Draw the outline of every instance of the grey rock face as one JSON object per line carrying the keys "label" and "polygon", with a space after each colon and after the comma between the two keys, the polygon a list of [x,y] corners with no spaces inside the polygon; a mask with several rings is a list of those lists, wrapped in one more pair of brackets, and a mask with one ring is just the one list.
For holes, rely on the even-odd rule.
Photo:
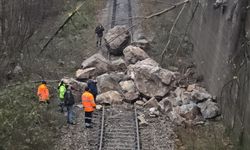
{"label": "grey rock face", "polygon": [[115,91],[109,91],[104,93],[103,93],[99,95],[97,95],[96,102],[102,104],[122,104],[123,98],[121,94],[119,92]]}
{"label": "grey rock face", "polygon": [[111,70],[114,71],[125,71],[127,68],[127,66],[125,62],[122,58],[120,58],[111,62]]}
{"label": "grey rock face", "polygon": [[109,74],[112,78],[113,79],[118,83],[122,81],[130,80],[130,77],[123,72],[112,72]]}
{"label": "grey rock face", "polygon": [[139,61],[135,64],[140,65],[147,65],[157,67],[159,67],[159,64],[154,60],[150,58],[147,58],[141,61]]}
{"label": "grey rock face", "polygon": [[194,120],[197,116],[201,116],[200,110],[198,106],[196,104],[192,103],[189,104],[180,106],[179,109],[179,115],[188,120]]}
{"label": "grey rock face", "polygon": [[104,38],[105,42],[110,54],[118,56],[122,55],[123,49],[129,44],[130,38],[130,34],[125,26],[115,26],[114,28],[110,29],[107,33]]}
{"label": "grey rock face", "polygon": [[208,119],[213,118],[219,115],[220,114],[218,104],[214,102],[210,99],[202,103],[199,103],[198,106],[200,108],[202,115],[205,119]]}
{"label": "grey rock face", "polygon": [[101,75],[97,77],[97,87],[99,92],[102,93],[112,90],[121,92],[122,91],[120,86],[118,82],[112,77],[112,75],[106,73],[106,74]]}
{"label": "grey rock face", "polygon": [[202,87],[200,87],[196,86],[195,89],[193,89],[192,93],[191,91],[192,101],[194,101],[196,103],[204,101],[210,99],[212,99],[212,95],[207,92],[206,89],[205,89]]}
{"label": "grey rock face", "polygon": [[127,80],[129,81],[123,81],[119,83],[121,87],[126,100],[132,101],[137,99],[139,97],[139,93],[136,89],[134,82],[131,80]]}
{"label": "grey rock face", "polygon": [[148,54],[141,49],[141,48],[133,46],[129,45],[131,46],[126,47],[123,51],[123,52],[125,59],[126,63],[129,64],[134,64],[138,61],[145,60],[143,59],[149,58]]}
{"label": "grey rock face", "polygon": [[82,69],[78,69],[76,72],[76,78],[79,79],[88,79],[93,76],[95,76],[96,70],[96,68],[95,67],[91,67],[91,68]]}
{"label": "grey rock face", "polygon": [[172,81],[175,77],[174,78],[174,73],[165,69],[163,69],[159,67],[154,66],[154,64],[151,65],[142,63],[145,61],[139,61],[139,62],[133,65],[129,65],[128,68],[128,74],[134,81],[136,86],[140,93],[141,93],[149,97],[159,96],[162,97],[168,93],[170,91],[171,87],[170,85]]}
{"label": "grey rock face", "polygon": [[109,71],[111,67],[110,67],[111,65],[109,61],[104,58],[101,54],[96,54],[94,55],[82,62],[81,67],[82,69],[94,67],[96,68],[96,75],[99,75],[108,71],[108,69]]}

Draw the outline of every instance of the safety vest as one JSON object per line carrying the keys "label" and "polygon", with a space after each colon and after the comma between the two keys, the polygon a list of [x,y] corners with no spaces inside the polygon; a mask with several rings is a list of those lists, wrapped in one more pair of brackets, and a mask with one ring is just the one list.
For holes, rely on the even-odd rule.
{"label": "safety vest", "polygon": [[97,105],[95,104],[93,95],[89,92],[87,91],[85,91],[82,95],[82,104],[84,108],[84,111],[87,112],[92,112],[96,109],[94,107]]}
{"label": "safety vest", "polygon": [[39,97],[39,101],[45,101],[49,100],[49,91],[46,85],[45,84],[41,84],[38,88],[37,95]]}
{"label": "safety vest", "polygon": [[65,84],[64,84],[60,86],[59,89],[59,97],[63,102],[64,98],[64,95],[66,91],[66,89]]}

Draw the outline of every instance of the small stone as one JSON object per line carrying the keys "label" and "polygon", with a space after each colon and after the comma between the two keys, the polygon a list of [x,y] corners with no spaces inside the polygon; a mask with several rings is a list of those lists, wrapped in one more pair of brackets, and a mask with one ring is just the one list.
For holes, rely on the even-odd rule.
{"label": "small stone", "polygon": [[156,117],[160,115],[160,113],[157,108],[153,107],[149,109],[149,113],[150,111],[149,115],[152,117]]}
{"label": "small stone", "polygon": [[18,74],[23,73],[23,70],[20,65],[18,65],[14,68],[13,72],[14,74]]}
{"label": "small stone", "polygon": [[144,100],[142,101],[146,103],[148,100],[145,98],[141,99]]}
{"label": "small stone", "polygon": [[98,110],[102,109],[102,105],[96,105],[96,109]]}
{"label": "small stone", "polygon": [[143,106],[145,103],[142,101],[141,100],[134,102],[137,104],[135,105]]}
{"label": "small stone", "polygon": [[161,106],[157,103],[159,102],[153,97],[151,99],[147,101],[144,105],[145,108],[150,108],[154,107],[158,108]]}
{"label": "small stone", "polygon": [[220,114],[219,109],[219,108],[218,104],[214,102],[210,99],[202,103],[199,103],[198,106],[201,110],[202,116],[206,119],[214,118],[215,117],[219,115]]}
{"label": "small stone", "polygon": [[139,121],[139,125],[148,125],[148,123],[145,119],[145,115],[143,114],[137,117]]}
{"label": "small stone", "polygon": [[63,60],[59,59],[58,62],[59,65],[61,66],[65,65],[65,62]]}
{"label": "small stone", "polygon": [[31,141],[32,140],[28,138],[24,140],[26,141],[24,142],[30,143]]}
{"label": "small stone", "polygon": [[193,88],[194,90],[196,85],[194,84],[190,84],[192,85],[188,85],[187,90],[188,92],[192,92],[193,90]]}

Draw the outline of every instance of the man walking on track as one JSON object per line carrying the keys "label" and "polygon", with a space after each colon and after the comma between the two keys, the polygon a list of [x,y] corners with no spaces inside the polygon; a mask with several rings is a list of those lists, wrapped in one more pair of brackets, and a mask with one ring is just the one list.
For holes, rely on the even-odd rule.
{"label": "man walking on track", "polygon": [[94,101],[94,97],[93,94],[90,93],[90,89],[87,87],[86,86],[84,93],[82,95],[82,103],[85,113],[85,127],[88,128],[92,128],[92,114],[95,109],[96,105]]}
{"label": "man walking on track", "polygon": [[96,39],[97,37],[96,47],[98,47],[98,45],[101,46],[103,34],[104,28],[102,25],[102,24],[99,23],[95,30],[96,36],[97,34]]}
{"label": "man walking on track", "polygon": [[73,124],[74,126],[75,122],[73,122],[73,115],[74,117],[73,112],[73,106],[75,103],[74,97],[71,90],[72,90],[71,87],[72,86],[68,86],[66,85],[67,90],[66,91],[64,95],[64,105],[66,106],[67,110],[67,123],[69,124]]}
{"label": "man walking on track", "polygon": [[46,81],[42,80],[41,85],[40,84],[37,91],[37,95],[39,98],[39,102],[41,103],[45,103],[49,104],[49,91],[46,85]]}

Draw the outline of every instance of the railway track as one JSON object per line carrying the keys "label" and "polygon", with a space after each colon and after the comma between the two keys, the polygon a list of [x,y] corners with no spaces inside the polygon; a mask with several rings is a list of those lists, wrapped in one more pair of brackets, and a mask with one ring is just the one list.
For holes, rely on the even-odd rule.
{"label": "railway track", "polygon": [[[91,143],[88,148],[95,150],[97,149],[102,150],[140,150],[140,140],[138,123],[137,116],[136,107],[133,105],[127,105],[127,107],[121,106],[103,106],[102,111],[96,111],[93,115],[93,123],[94,121],[93,129],[90,129],[90,135],[89,143]],[[132,11],[131,0],[112,0],[112,5],[111,28],[117,25],[125,25],[128,27],[132,26]],[[133,35],[133,31],[131,31],[131,35]]]}
{"label": "railway track", "polygon": [[112,10],[112,15],[111,20],[112,18],[111,24],[111,28],[112,28],[117,25],[127,25],[125,26],[130,27],[132,24],[132,11],[131,0],[113,0],[112,5],[113,5]]}
{"label": "railway track", "polygon": [[102,112],[102,118],[100,131],[100,135],[98,147],[99,150],[140,150],[139,128],[138,127],[136,108],[135,108],[132,104],[130,108],[118,107],[120,106],[114,107],[103,107]]}

